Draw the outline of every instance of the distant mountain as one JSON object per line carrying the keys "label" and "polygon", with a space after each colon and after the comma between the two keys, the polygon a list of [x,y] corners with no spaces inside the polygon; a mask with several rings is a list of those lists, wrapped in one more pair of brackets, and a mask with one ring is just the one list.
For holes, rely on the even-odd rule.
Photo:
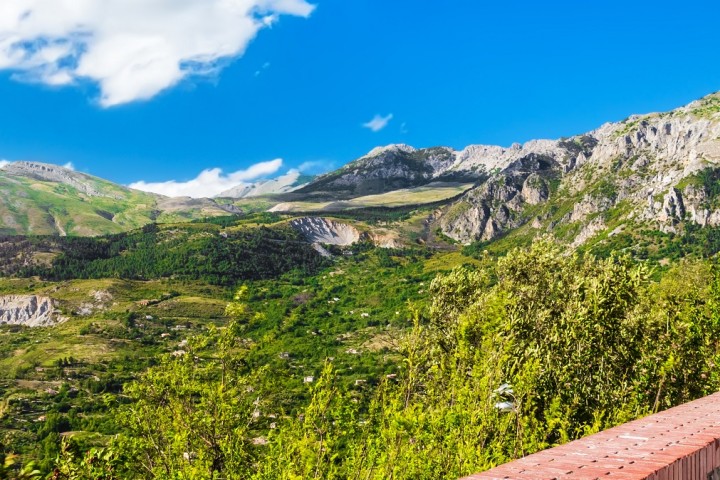
{"label": "distant mountain", "polygon": [[11,235],[21,234],[44,235],[84,235],[91,236],[126,231],[154,222],[186,221],[209,216],[227,215],[227,210],[209,199],[173,199],[126,188],[102,179],[53,165],[34,162],[16,162],[7,165],[0,170],[0,234]]}
{"label": "distant mountain", "polygon": [[670,112],[631,116],[622,122],[608,123],[589,133],[556,140],[536,140],[508,147],[473,145],[458,151],[448,147],[417,149],[407,145],[379,147],[336,171],[323,175],[295,192],[293,200],[309,211],[314,201],[320,211],[354,204],[347,199],[404,189],[431,188],[440,181],[474,182],[475,186],[431,214],[426,221],[428,230],[437,231],[458,243],[488,242],[507,237],[509,242],[521,243],[547,233],[573,246],[588,244],[626,247],[638,241],[651,249],[664,247],[648,237],[655,232],[661,235],[688,233],[699,227],[720,228],[720,93],[715,93]]}
{"label": "distant mountain", "polygon": [[[311,179],[294,172],[275,179],[227,190],[217,199],[169,198],[128,189],[97,178],[55,166],[21,161],[0,169],[0,233],[91,235],[129,230],[151,222],[170,222],[239,212],[243,209],[271,209],[275,212],[342,212],[348,218],[361,208],[412,208],[417,205],[428,205],[422,225],[409,226],[406,237],[416,238],[427,231],[441,239],[466,244],[506,239],[509,244],[527,242],[540,235],[549,234],[573,246],[585,245],[627,246],[638,242],[659,248],[648,236],[679,234],[701,227],[718,227],[718,252],[720,248],[720,94],[716,93],[670,112],[636,115],[618,123],[608,123],[589,133],[556,140],[536,140],[508,147],[473,145],[458,151],[449,147],[415,148],[404,144],[380,147],[337,170]],[[399,231],[387,232],[397,239]]]}
{"label": "distant mountain", "polygon": [[508,149],[496,146],[472,145],[460,151],[447,147],[417,148],[402,144],[391,145],[374,149],[367,154],[337,170],[318,177],[312,182],[296,191],[315,196],[330,196],[341,199],[345,199],[426,185],[435,182],[463,182],[472,181],[479,182],[516,161],[532,154],[543,156],[556,156],[561,154],[563,150],[557,143],[549,140],[531,141],[522,146],[517,143]]}
{"label": "distant mountain", "polygon": [[292,192],[301,188],[311,182],[316,177],[302,174],[296,170],[292,170],[284,175],[273,179],[263,180],[253,183],[240,185],[225,191],[216,196],[218,198],[230,198],[237,199],[254,197]]}
{"label": "distant mountain", "polygon": [[[492,157],[494,172],[455,203],[445,208],[440,215],[440,226],[444,234],[460,242],[489,241],[508,235],[521,239],[549,233],[574,246],[588,242],[624,245],[648,241],[641,232],[683,233],[693,226],[720,227],[720,94],[716,93],[670,112],[631,116],[622,122],[606,124],[590,133],[560,140],[533,142],[502,151]],[[455,168],[465,168],[461,161]]]}
{"label": "distant mountain", "polygon": [[348,199],[360,196],[376,194],[424,185],[434,181],[454,179],[480,179],[482,172],[464,171],[453,171],[452,167],[456,160],[454,150],[444,147],[418,149],[400,144],[376,148],[363,157],[349,163],[338,170],[322,175],[307,185],[298,189],[296,193],[319,197],[327,196],[336,199]]}

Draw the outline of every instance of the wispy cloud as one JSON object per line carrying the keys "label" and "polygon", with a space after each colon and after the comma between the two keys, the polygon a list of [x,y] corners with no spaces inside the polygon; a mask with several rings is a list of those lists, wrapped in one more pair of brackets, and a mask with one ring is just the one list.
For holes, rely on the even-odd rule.
{"label": "wispy cloud", "polygon": [[73,163],[71,162],[67,162],[67,163],[63,165],[63,168],[73,171],[75,170],[75,167]]}
{"label": "wispy cloud", "polygon": [[155,193],[172,197],[180,197],[185,196],[197,198],[212,197],[245,182],[276,173],[281,167],[283,163],[282,158],[269,161],[261,162],[253,165],[246,169],[227,174],[223,173],[222,169],[218,168],[207,169],[203,171],[194,179],[183,182],[173,180],[164,182],[150,182],[140,181],[130,184],[129,188]]}
{"label": "wispy cloud", "polygon": [[281,15],[308,17],[315,7],[305,0],[185,0],[181,1],[153,0],[132,1],[124,0],[2,0],[0,4],[0,68],[16,72],[15,79],[56,86],[69,85],[85,78],[100,85],[100,104],[106,107],[150,98],[190,76],[215,75],[230,59],[242,56],[249,44],[261,29],[271,27]]}
{"label": "wispy cloud", "polygon": [[405,122],[403,122],[400,127],[400,133],[404,134],[409,133],[409,131],[407,127],[407,123]]}
{"label": "wispy cloud", "polygon": [[297,169],[300,172],[304,174],[317,175],[328,172],[334,168],[334,163],[330,162],[322,161],[306,161],[298,166]]}
{"label": "wispy cloud", "polygon": [[269,68],[270,68],[271,64],[270,62],[265,62],[260,69],[255,72],[255,76],[257,77],[257,76],[261,75],[261,73]]}
{"label": "wispy cloud", "polygon": [[394,115],[391,113],[383,117],[380,114],[376,115],[369,121],[361,125],[365,128],[367,128],[374,132],[377,132],[385,128],[392,119]]}

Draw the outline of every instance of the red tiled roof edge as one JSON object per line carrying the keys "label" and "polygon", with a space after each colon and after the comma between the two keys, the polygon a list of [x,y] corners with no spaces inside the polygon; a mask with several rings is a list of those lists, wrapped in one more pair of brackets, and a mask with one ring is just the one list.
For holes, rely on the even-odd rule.
{"label": "red tiled roof edge", "polygon": [[720,392],[700,399],[657,413],[560,446],[542,451],[483,472],[460,480],[591,480],[595,479],[626,480],[708,480],[708,475],[720,467]]}

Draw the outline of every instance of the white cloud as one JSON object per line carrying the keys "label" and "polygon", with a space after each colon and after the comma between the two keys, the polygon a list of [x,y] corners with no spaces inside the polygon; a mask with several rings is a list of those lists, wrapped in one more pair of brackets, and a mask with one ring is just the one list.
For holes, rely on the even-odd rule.
{"label": "white cloud", "polygon": [[316,175],[328,172],[334,168],[334,164],[332,162],[318,161],[307,161],[300,164],[296,169],[303,174]]}
{"label": "white cloud", "polygon": [[100,103],[106,107],[150,98],[189,76],[215,74],[222,68],[222,61],[242,55],[259,30],[270,27],[282,15],[308,17],[316,7],[302,0],[0,0],[0,69],[14,70],[16,79],[57,86],[71,84],[82,79],[88,79],[98,84],[101,92]]}
{"label": "white cloud", "polygon": [[211,197],[231,188],[242,184],[247,181],[256,179],[260,177],[276,173],[281,167],[283,163],[282,158],[264,162],[252,165],[247,169],[238,171],[225,175],[220,168],[205,169],[195,178],[186,182],[170,181],[156,183],[141,181],[130,184],[129,187],[135,189],[173,197],[187,196],[196,198]]}
{"label": "white cloud", "polygon": [[367,128],[374,132],[377,132],[385,128],[392,119],[394,115],[391,113],[386,116],[375,115],[373,119],[361,125],[365,128]]}
{"label": "white cloud", "polygon": [[0,169],[1,169],[5,167],[11,163],[10,161],[4,159],[0,159]]}
{"label": "white cloud", "polygon": [[67,162],[67,163],[63,165],[63,168],[73,171],[75,170],[75,167],[73,163],[71,162]]}
{"label": "white cloud", "polygon": [[270,62],[265,62],[260,69],[255,72],[255,76],[257,77],[258,76],[262,73],[263,70],[267,70],[271,65]]}

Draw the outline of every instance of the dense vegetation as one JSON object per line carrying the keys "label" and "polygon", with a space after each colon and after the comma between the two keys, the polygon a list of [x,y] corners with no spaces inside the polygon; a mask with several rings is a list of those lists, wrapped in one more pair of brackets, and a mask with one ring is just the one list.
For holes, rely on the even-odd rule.
{"label": "dense vegetation", "polygon": [[[0,452],[21,453],[23,461],[34,458],[40,471],[51,472],[63,438],[72,438],[73,448],[81,450],[104,443],[119,430],[115,415],[108,415],[108,409],[126,397],[120,394],[123,386],[157,362],[162,354],[176,352],[183,341],[227,320],[223,313],[232,291],[197,281],[174,279],[132,281],[113,279],[51,282],[34,279],[0,279],[0,293],[38,293],[55,297],[71,320],[50,330],[0,326]],[[304,377],[318,377],[325,359],[333,356],[343,385],[350,386],[395,372],[398,359],[393,342],[408,325],[404,304],[423,302],[425,283],[429,284],[436,270],[454,262],[454,257],[427,261],[428,253],[422,250],[386,250],[356,244],[351,255],[338,254],[330,266],[311,276],[296,269],[273,279],[246,281],[250,291],[245,299],[254,313],[247,326],[247,338],[258,343],[246,360],[250,369],[270,368],[272,372],[281,372],[275,387],[278,409],[293,410],[307,400],[309,393]],[[98,291],[108,298],[100,302],[95,299]],[[75,313],[91,308],[92,313]]]}
{"label": "dense vegetation", "polygon": [[[375,372],[361,381],[347,382],[352,363],[334,354],[326,356],[323,371],[304,385],[294,386],[298,376],[283,363],[264,361],[262,351],[288,333],[300,330],[297,325],[266,330],[265,302],[254,302],[252,290],[240,289],[226,312],[234,321],[191,336],[179,354],[167,355],[123,388],[122,402],[111,401],[109,416],[117,421],[118,435],[91,451],[65,439],[52,478],[245,478],[268,479],[335,478],[455,478],[718,390],[720,378],[716,367],[720,353],[720,279],[714,265],[705,261],[681,261],[656,282],[645,265],[615,254],[605,259],[565,254],[560,247],[542,240],[528,249],[516,249],[500,260],[484,257],[477,266],[463,266],[437,277],[427,291],[428,307],[411,308],[413,323],[386,354],[396,355],[394,374]],[[402,269],[402,258],[392,254],[384,260],[370,252],[364,261],[395,262]]]}
{"label": "dense vegetation", "polygon": [[[37,276],[51,280],[102,278],[153,279],[173,277],[179,279],[198,280],[221,285],[233,285],[245,280],[269,278],[294,270],[307,274],[315,272],[327,263],[297,232],[286,226],[261,226],[236,230],[221,230],[216,223],[175,226],[147,225],[140,230],[103,237],[5,237],[0,240],[0,257],[3,273],[24,276]],[[32,260],[40,253],[53,255],[50,265]],[[18,257],[25,259],[17,262]]]}

